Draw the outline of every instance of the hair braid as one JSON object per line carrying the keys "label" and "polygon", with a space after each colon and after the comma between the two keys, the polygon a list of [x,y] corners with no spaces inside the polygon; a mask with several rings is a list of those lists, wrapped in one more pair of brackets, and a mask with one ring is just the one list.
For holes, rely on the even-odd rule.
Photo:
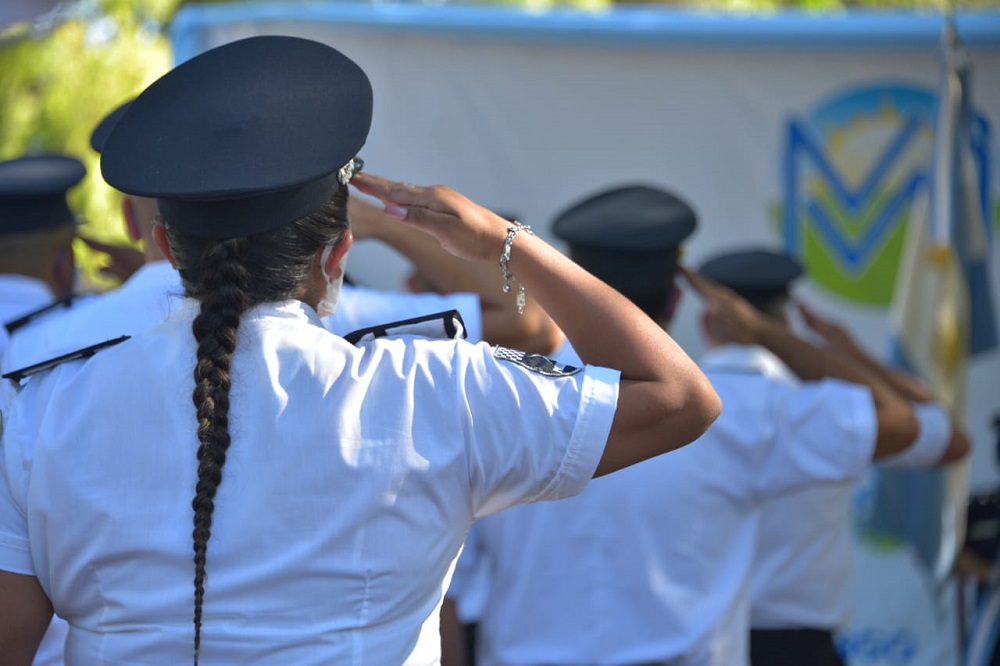
{"label": "hair braid", "polygon": [[229,394],[231,386],[230,374],[241,314],[250,306],[246,291],[250,281],[249,272],[242,262],[250,243],[245,237],[220,241],[206,247],[201,263],[204,290],[199,315],[195,318],[192,328],[197,344],[197,361],[194,373],[195,386],[193,400],[197,411],[199,447],[198,454],[198,477],[193,505],[194,511],[193,545],[195,570],[194,581],[194,662],[197,666],[200,648],[202,612],[205,588],[207,546],[210,539],[215,496],[222,479],[222,472],[231,438],[229,431]]}
{"label": "hair braid", "polygon": [[347,186],[341,186],[323,206],[292,223],[272,231],[243,238],[220,240],[176,233],[167,219],[158,218],[163,225],[187,295],[201,301],[201,309],[192,326],[197,348],[193,401],[197,411],[199,447],[196,493],[192,505],[194,509],[193,545],[195,570],[194,583],[194,662],[197,666],[200,651],[202,610],[205,593],[207,545],[210,538],[215,495],[222,479],[222,470],[230,443],[229,418],[230,369],[242,313],[258,304],[302,297],[304,285],[322,246],[342,240],[347,232]]}

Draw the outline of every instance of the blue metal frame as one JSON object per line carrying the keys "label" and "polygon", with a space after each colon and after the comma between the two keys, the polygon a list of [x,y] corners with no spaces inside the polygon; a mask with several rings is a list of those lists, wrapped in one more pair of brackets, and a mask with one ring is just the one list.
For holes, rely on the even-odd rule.
{"label": "blue metal frame", "polygon": [[[237,22],[272,21],[302,21],[356,26],[363,29],[431,32],[506,39],[660,46],[710,46],[778,48],[796,47],[936,48],[940,42],[942,15],[933,13],[853,11],[844,13],[819,15],[785,11],[770,15],[713,14],[644,7],[620,7],[604,12],[557,10],[535,13],[518,9],[498,7],[338,2],[288,2],[284,3],[243,3],[186,6],[176,15],[171,31],[177,61],[184,61],[200,51],[197,31],[219,25]],[[976,47],[1000,48],[1000,11],[962,12],[957,15],[957,30],[966,44]]]}

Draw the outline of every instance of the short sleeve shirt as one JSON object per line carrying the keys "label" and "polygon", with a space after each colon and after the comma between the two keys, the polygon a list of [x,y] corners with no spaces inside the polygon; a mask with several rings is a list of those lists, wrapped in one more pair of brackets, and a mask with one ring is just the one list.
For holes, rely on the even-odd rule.
{"label": "short sleeve shirt", "polygon": [[[433,664],[438,658],[436,641],[421,640],[421,625],[435,614],[450,568],[473,518],[523,502],[560,498],[580,492],[594,473],[609,433],[617,399],[618,372],[592,367],[555,374],[538,373],[529,364],[504,359],[485,343],[415,339],[377,340],[357,348],[325,330],[310,307],[292,301],[258,307],[243,316],[233,362],[230,421],[232,439],[217,496],[208,556],[202,655],[204,663]],[[188,300],[165,322],[84,362],[70,363],[30,379],[6,415],[0,487],[0,569],[37,576],[59,615],[70,622],[67,663],[172,664],[190,662],[193,637],[192,499],[196,480],[197,422],[192,395],[195,345],[189,329],[198,304]]]}
{"label": "short sleeve shirt", "polygon": [[19,330],[12,338],[2,364],[4,372],[26,367],[87,346],[126,335],[132,335],[160,322],[182,301],[183,293],[179,275],[166,260],[146,263],[119,288],[96,297],[90,298],[70,309],[59,311],[43,317]]}
{"label": "short sleeve shirt", "polygon": [[875,439],[874,407],[868,390],[833,380],[800,385],[772,354],[760,348],[731,348],[715,351],[702,366],[723,401],[723,413],[701,438],[687,446],[595,480],[581,495],[564,501],[516,507],[478,522],[472,529],[451,592],[467,619],[479,618],[480,666],[524,666],[542,664],[591,664],[603,666],[668,662],[680,666],[742,666],[747,659],[748,591],[758,525],[757,508],[763,500],[818,483],[834,483],[858,478],[870,461]]}

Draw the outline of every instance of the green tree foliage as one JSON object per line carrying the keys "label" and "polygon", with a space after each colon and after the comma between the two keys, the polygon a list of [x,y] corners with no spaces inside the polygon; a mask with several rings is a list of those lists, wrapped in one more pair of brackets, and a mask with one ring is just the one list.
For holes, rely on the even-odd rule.
{"label": "green tree foliage", "polygon": [[[89,148],[90,132],[103,116],[167,70],[171,62],[169,46],[159,27],[176,9],[179,0],[104,0],[74,4],[69,14],[48,26],[15,26],[0,36],[0,155],[0,159],[11,159],[25,154],[64,153],[79,157],[88,168],[87,179],[70,193],[70,203],[81,219],[81,233],[116,243],[127,243],[120,211],[120,196],[108,187],[99,174],[99,156]],[[76,249],[86,286],[99,289],[110,285],[98,272],[106,260],[79,243]]]}

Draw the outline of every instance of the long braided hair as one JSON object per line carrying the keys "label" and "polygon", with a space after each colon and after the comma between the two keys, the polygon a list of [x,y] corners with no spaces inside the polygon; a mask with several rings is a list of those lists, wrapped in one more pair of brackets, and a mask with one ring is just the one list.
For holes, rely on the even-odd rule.
{"label": "long braided hair", "polygon": [[202,615],[205,592],[207,549],[211,533],[215,497],[222,480],[222,472],[230,444],[229,419],[232,360],[242,313],[257,304],[301,297],[306,279],[313,266],[320,247],[343,240],[347,229],[347,187],[342,185],[328,202],[311,214],[274,231],[241,238],[209,239],[180,234],[170,230],[170,220],[162,220],[187,295],[201,300],[201,308],[191,327],[198,347],[193,398],[197,414],[199,447],[197,482],[193,501],[194,599],[194,662],[197,666],[201,643]]}

